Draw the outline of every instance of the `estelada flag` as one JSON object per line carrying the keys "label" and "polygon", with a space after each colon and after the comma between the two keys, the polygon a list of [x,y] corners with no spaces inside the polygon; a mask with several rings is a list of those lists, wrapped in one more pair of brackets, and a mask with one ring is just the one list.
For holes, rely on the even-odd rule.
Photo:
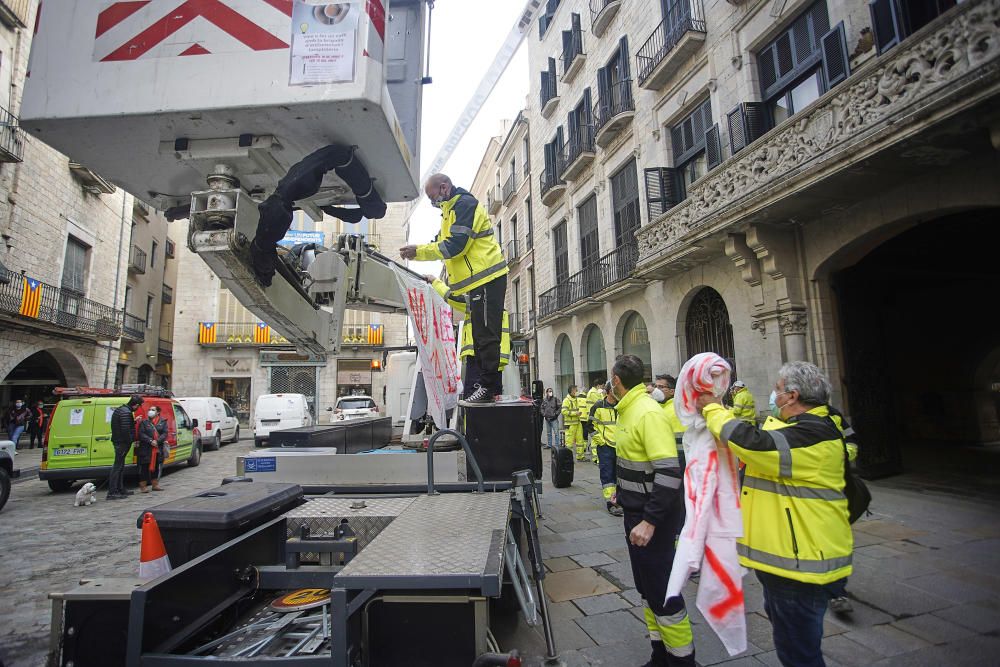
{"label": "estelada flag", "polygon": [[254,343],[265,344],[270,343],[270,326],[264,323],[258,322],[255,327],[254,332]]}
{"label": "estelada flag", "polygon": [[199,322],[199,337],[198,342],[201,344],[205,344],[216,343],[217,330],[215,322]]}
{"label": "estelada flag", "polygon": [[379,324],[370,324],[368,328],[368,338],[367,343],[371,345],[382,345],[384,340],[383,333],[383,325]]}
{"label": "estelada flag", "polygon": [[21,301],[19,313],[24,316],[38,319],[42,293],[42,285],[40,281],[25,276],[23,279],[23,284]]}

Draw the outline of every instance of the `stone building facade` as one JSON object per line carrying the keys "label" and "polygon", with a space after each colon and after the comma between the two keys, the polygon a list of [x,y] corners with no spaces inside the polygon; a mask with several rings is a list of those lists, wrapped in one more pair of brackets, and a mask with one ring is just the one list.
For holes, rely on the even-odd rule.
{"label": "stone building facade", "polygon": [[605,376],[616,355],[629,351],[643,357],[650,375],[676,371],[694,353],[710,350],[729,358],[764,412],[777,368],[787,360],[809,359],[829,373],[834,386],[833,402],[847,410],[865,441],[861,464],[872,475],[917,468],[940,453],[1000,441],[1000,343],[980,321],[989,307],[981,297],[1000,287],[994,249],[1000,190],[1000,44],[998,0],[939,2],[820,0],[550,0],[539,9],[528,43],[531,90],[525,116],[531,131],[531,168],[539,177],[532,193],[539,377],[558,391]]}
{"label": "stone building facade", "polygon": [[[121,340],[127,283],[135,282],[129,271],[131,225],[136,207],[143,204],[83,166],[21,130],[18,120],[36,1],[0,2],[0,240],[0,405],[6,406],[13,398],[46,399],[55,385],[113,386],[117,379],[135,380],[141,364],[169,375],[169,369],[160,364],[158,329],[154,328],[145,347]],[[166,237],[166,221],[153,214],[136,233],[143,244]],[[146,290],[154,300],[153,315],[159,319],[164,279],[161,247],[156,280]]]}
{"label": "stone building facade", "polygon": [[[171,239],[177,242],[179,265],[175,307],[174,369],[174,392],[180,396],[218,396],[229,402],[244,426],[250,426],[257,397],[265,393],[305,393],[320,422],[328,419],[337,397],[354,393],[371,395],[382,410],[385,404],[384,348],[408,345],[406,316],[349,310],[345,313],[341,354],[321,359],[300,354],[276,331],[255,335],[260,321],[234,298],[199,257],[187,249],[187,222],[171,223]],[[405,243],[402,225],[406,204],[390,204],[385,219],[348,225],[330,217],[315,223],[298,211],[291,229],[302,232],[323,232],[325,245],[333,245],[340,233],[361,234],[388,256]],[[205,325],[215,327],[211,336],[203,335]]]}

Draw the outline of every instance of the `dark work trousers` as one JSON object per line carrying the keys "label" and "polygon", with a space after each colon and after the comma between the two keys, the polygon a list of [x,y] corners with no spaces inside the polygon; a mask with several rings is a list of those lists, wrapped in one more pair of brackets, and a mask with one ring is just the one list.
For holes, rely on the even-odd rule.
{"label": "dark work trousers", "polygon": [[654,665],[695,666],[693,642],[690,621],[687,615],[683,597],[677,596],[665,602],[665,596],[675,552],[675,538],[682,526],[665,524],[656,526],[652,539],[645,547],[634,546],[629,539],[630,531],[643,520],[642,513],[625,511],[624,526],[631,567],[636,587],[642,598],[647,625],[651,639],[657,634],[661,635],[663,647],[657,646],[654,640]]}
{"label": "dark work trousers", "polygon": [[139,468],[140,481],[149,485],[152,480],[152,472],[150,468],[152,461],[152,455],[153,453],[152,446],[140,446],[137,455],[137,464]]}
{"label": "dark work trousers", "polygon": [[469,308],[469,318],[472,323],[474,356],[470,363],[478,365],[478,383],[483,387],[489,389],[494,396],[502,393],[502,382],[499,368],[504,302],[508,276],[503,275],[468,292]]}
{"label": "dark work trousers", "polygon": [[108,495],[122,495],[125,493],[124,480],[124,474],[125,458],[132,443],[121,443],[113,443],[115,457],[111,472],[109,476],[108,489]]}
{"label": "dark work trousers", "polygon": [[616,490],[616,449],[608,445],[597,445],[596,450],[598,459],[599,471],[599,476],[602,486],[602,492],[605,501],[610,502]]}
{"label": "dark work trousers", "polygon": [[845,578],[825,585],[801,582],[761,571],[756,571],[757,577],[763,587],[764,607],[772,625],[772,633],[778,659],[786,667],[825,667],[821,648],[824,616],[830,599],[844,593]]}

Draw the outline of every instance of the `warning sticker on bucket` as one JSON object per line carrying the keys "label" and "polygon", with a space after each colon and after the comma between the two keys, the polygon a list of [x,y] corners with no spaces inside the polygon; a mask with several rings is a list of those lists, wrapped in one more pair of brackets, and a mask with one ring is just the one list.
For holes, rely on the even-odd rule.
{"label": "warning sticker on bucket", "polygon": [[276,457],[256,457],[244,459],[244,469],[246,473],[255,472],[261,473],[266,472],[276,472]]}

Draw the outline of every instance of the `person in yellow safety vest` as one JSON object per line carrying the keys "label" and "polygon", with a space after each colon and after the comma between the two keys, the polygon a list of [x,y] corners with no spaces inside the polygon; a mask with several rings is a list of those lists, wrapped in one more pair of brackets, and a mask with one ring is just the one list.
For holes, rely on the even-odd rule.
{"label": "person in yellow safety vest", "polygon": [[568,394],[564,399],[562,405],[562,410],[563,420],[565,427],[565,446],[569,448],[575,448],[578,454],[582,452],[584,446],[580,418],[580,403],[578,398],[576,385],[571,385],[568,390]]}
{"label": "person in yellow safety vest", "polygon": [[599,475],[602,486],[602,494],[607,506],[607,511],[614,516],[623,516],[623,511],[617,503],[615,476],[616,472],[615,433],[617,418],[617,411],[615,407],[617,401],[610,389],[610,383],[607,384],[604,396],[591,407],[590,420],[593,430],[593,443],[599,466]]}
{"label": "person in yellow safety vest", "polygon": [[671,432],[674,434],[675,442],[681,462],[682,471],[685,466],[685,453],[683,449],[683,435],[686,429],[677,416],[674,404],[674,396],[676,385],[676,379],[672,376],[668,374],[658,374],[655,379],[655,388],[660,390],[663,394],[666,400],[662,403],[662,407],[666,415]]}
{"label": "person in yellow safety vest", "polygon": [[593,439],[594,429],[593,425],[590,421],[590,415],[595,404],[603,398],[603,394],[601,390],[606,381],[598,379],[593,381],[591,386],[586,395],[586,409],[587,421],[584,428],[584,436],[587,440],[587,451],[591,454],[593,463],[598,464],[598,458],[597,453],[593,446]]}
{"label": "person in yellow safety vest", "polygon": [[732,397],[733,404],[732,411],[735,417],[744,421],[752,425],[756,425],[756,412],[754,396],[742,381],[733,382]]}
{"label": "person in yellow safety vest", "polygon": [[587,456],[587,450],[589,427],[589,404],[586,395],[582,393],[577,393],[576,398],[580,420],[580,444],[576,449],[576,461],[585,461]]}
{"label": "person in yellow safety vest", "polygon": [[711,394],[701,394],[696,400],[711,433],[747,464],[742,500],[744,532],[737,545],[741,565],[755,570],[763,588],[765,610],[771,622],[773,638],[779,660],[785,667],[824,665],[821,648],[824,615],[830,599],[842,594],[846,577],[852,572],[853,537],[848,520],[848,502],[845,494],[845,439],[828,406],[831,384],[822,371],[810,362],[794,361],[781,366],[776,384],[773,415],[759,429],[737,418]]}
{"label": "person in yellow safety vest", "polygon": [[470,193],[454,185],[449,177],[443,174],[434,174],[425,183],[425,192],[433,205],[442,211],[441,228],[433,243],[418,245],[406,245],[398,250],[404,260],[430,261],[443,260],[448,277],[448,287],[453,297],[468,296],[468,317],[476,323],[473,358],[479,367],[479,382],[467,389],[467,395],[460,403],[467,407],[491,404],[502,391],[502,382],[499,367],[501,352],[502,324],[508,269],[485,207]]}
{"label": "person in yellow safety vest", "polygon": [[644,364],[638,356],[628,354],[617,357],[612,370],[612,391],[617,399],[616,450],[617,501],[624,511],[624,525],[633,578],[643,601],[644,613],[652,647],[652,658],[647,665],[653,667],[681,665],[695,667],[695,654],[691,624],[681,595],[666,599],[666,590],[674,557],[675,539],[682,527],[684,516],[682,472],[674,439],[669,430],[664,411],[646,391],[642,383]]}

